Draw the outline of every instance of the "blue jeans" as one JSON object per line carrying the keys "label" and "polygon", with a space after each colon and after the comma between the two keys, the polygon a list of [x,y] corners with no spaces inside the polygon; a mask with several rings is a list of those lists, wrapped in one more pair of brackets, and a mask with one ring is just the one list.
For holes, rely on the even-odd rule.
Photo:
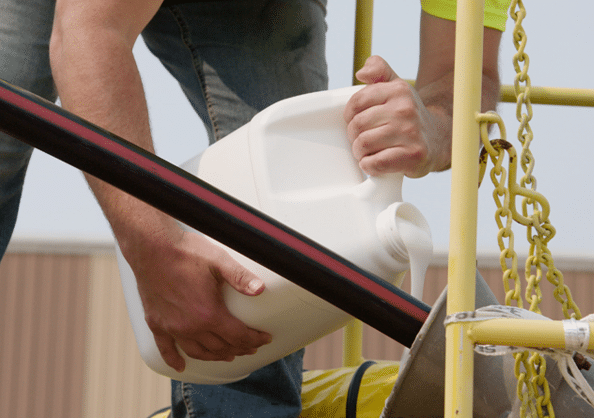
{"label": "blue jeans", "polygon": [[[222,138],[251,120],[256,113],[277,101],[300,94],[327,89],[327,71],[325,57],[325,0],[253,0],[249,1],[227,1],[187,4],[162,8],[142,33],[148,47],[178,81],[182,89],[206,126],[211,143]],[[300,415],[303,354],[302,350],[259,370],[240,382],[220,386],[198,385],[172,381],[172,418],[195,417],[225,418],[254,417],[296,418]]]}
{"label": "blue jeans", "polygon": [[[51,33],[55,2],[50,0],[0,0],[0,79],[30,91],[53,102],[56,98],[49,62],[49,39]],[[0,259],[2,258],[15,226],[25,175],[32,151],[31,147],[0,132]]]}

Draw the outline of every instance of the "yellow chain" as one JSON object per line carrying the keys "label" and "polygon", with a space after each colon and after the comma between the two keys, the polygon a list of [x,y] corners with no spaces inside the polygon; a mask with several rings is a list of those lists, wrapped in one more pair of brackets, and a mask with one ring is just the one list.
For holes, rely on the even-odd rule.
{"label": "yellow chain", "polygon": [[[518,157],[514,148],[506,139],[505,127],[500,117],[493,112],[478,115],[477,119],[480,123],[481,137],[484,146],[480,159],[480,180],[484,177],[488,156],[494,164],[490,174],[494,187],[493,196],[497,207],[495,216],[499,231],[497,238],[500,249],[500,262],[502,269],[506,305],[523,306],[522,286],[517,267],[517,255],[514,249],[513,221],[525,226],[529,245],[529,254],[525,263],[526,290],[524,296],[532,311],[540,312],[539,304],[542,300],[541,284],[543,276],[543,266],[546,267],[546,278],[554,287],[554,297],[560,302],[565,318],[581,318],[580,312],[563,280],[563,275],[554,265],[553,258],[547,246],[556,233],[549,220],[550,206],[545,197],[536,191],[536,179],[533,174],[535,162],[530,149],[533,133],[529,123],[533,114],[530,98],[531,82],[528,74],[529,58],[525,51],[527,37],[521,24],[527,13],[522,0],[511,0],[510,15],[515,23],[513,31],[513,41],[517,52],[512,59],[515,71],[514,88],[517,100],[516,115],[519,125],[517,136],[523,147],[519,159],[523,174],[519,182],[516,181]],[[518,381],[517,390],[518,397],[521,401],[520,417],[556,417],[550,401],[549,385],[545,377],[546,361],[540,354],[525,352],[515,355],[515,373]],[[498,124],[501,139],[489,141],[488,124]],[[522,213],[517,213],[515,200],[517,196],[522,197]],[[504,162],[508,162],[509,174],[504,167]]]}
{"label": "yellow chain", "polygon": [[565,318],[582,318],[579,309],[573,300],[568,287],[564,284],[562,273],[555,268],[552,256],[546,244],[555,236],[555,229],[551,224],[549,220],[550,207],[546,199],[537,193],[531,193],[527,191],[536,192],[536,179],[533,174],[534,164],[534,159],[529,147],[534,135],[529,124],[533,114],[530,99],[531,82],[528,74],[529,58],[525,51],[527,38],[521,23],[527,14],[522,0],[513,0],[510,9],[510,15],[515,23],[513,34],[513,41],[517,51],[513,58],[513,63],[516,74],[514,81],[514,88],[517,99],[516,116],[519,122],[518,138],[522,145],[520,160],[524,175],[520,181],[520,187],[525,190],[522,206],[522,213],[523,223],[527,228],[527,239],[530,245],[525,271],[527,283],[525,299],[530,303],[530,310],[540,312],[539,305],[542,300],[542,294],[539,286],[543,275],[543,264],[547,269],[546,279],[555,286],[554,296],[561,304]]}
{"label": "yellow chain", "polygon": [[[505,126],[500,116],[493,112],[477,115],[480,123],[481,135],[484,147],[481,153],[480,162],[481,173],[480,177],[481,181],[486,170],[487,156],[490,156],[494,166],[490,173],[491,179],[494,186],[493,197],[497,207],[495,217],[499,230],[497,238],[500,249],[500,262],[503,273],[503,281],[505,296],[505,305],[511,305],[515,303],[517,307],[523,308],[523,301],[521,295],[521,284],[518,273],[518,267],[517,255],[514,249],[514,235],[512,229],[513,220],[518,217],[514,216],[515,206],[516,163],[517,159],[514,148],[506,139]],[[501,139],[490,142],[488,135],[488,124],[498,124]],[[507,152],[509,156],[509,163],[510,171],[509,176],[504,166]]]}

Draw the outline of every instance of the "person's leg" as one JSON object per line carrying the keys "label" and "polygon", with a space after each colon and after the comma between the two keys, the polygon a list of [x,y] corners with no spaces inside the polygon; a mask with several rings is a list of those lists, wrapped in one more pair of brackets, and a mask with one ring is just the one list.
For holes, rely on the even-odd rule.
{"label": "person's leg", "polygon": [[[190,4],[161,9],[142,35],[147,45],[179,82],[189,100],[206,125],[211,143],[222,138],[250,121],[255,114],[277,101],[300,94],[327,89],[327,73],[325,57],[325,0],[265,1],[215,2]],[[228,418],[253,417],[297,418],[300,414],[303,350],[293,354],[255,372],[240,382],[217,386],[172,382],[172,417],[223,417]]]}
{"label": "person's leg", "polygon": [[[49,40],[51,32],[55,2],[51,0],[0,0],[0,79],[55,102],[56,98],[49,62]],[[32,151],[31,147],[0,132],[0,259],[2,258],[11,236],[16,222],[25,174]]]}
{"label": "person's leg", "polygon": [[172,418],[195,418],[199,417],[220,418],[260,417],[265,418],[297,418],[301,411],[301,393],[303,358],[303,349],[256,371],[247,378],[235,383],[223,385],[201,385],[172,381]]}
{"label": "person's leg", "polygon": [[248,122],[258,112],[280,100],[301,94],[327,89],[328,83],[325,55],[326,13],[326,0],[274,0],[224,1],[188,4],[161,9],[144,31],[143,36],[148,47],[179,82],[190,102],[205,124],[209,132],[211,143],[222,138]]}

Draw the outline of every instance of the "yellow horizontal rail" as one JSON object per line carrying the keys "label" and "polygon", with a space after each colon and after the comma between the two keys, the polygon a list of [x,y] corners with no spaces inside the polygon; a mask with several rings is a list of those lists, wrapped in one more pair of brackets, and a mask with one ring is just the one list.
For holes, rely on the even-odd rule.
{"label": "yellow horizontal rail", "polygon": [[[533,87],[530,87],[530,101],[534,104],[561,105],[568,106],[577,106],[594,107],[594,89],[567,88],[553,87]],[[500,101],[516,103],[516,98],[513,85],[503,85],[500,89]]]}
{"label": "yellow horizontal rail", "polygon": [[[594,89],[571,88],[555,87],[538,87],[532,86],[530,89],[530,100],[532,104],[557,105],[583,107],[594,107]],[[500,88],[500,101],[510,103],[516,103],[516,97],[513,85],[502,85]],[[411,85],[415,84],[414,80],[407,80]],[[522,93],[525,89],[521,88]]]}
{"label": "yellow horizontal rail", "polygon": [[[520,319],[493,319],[480,322],[472,323],[471,327],[468,332],[469,337],[477,344],[484,344],[538,348],[551,348],[566,349],[566,336],[563,321],[536,320]],[[591,326],[588,350],[594,349],[594,327]]]}

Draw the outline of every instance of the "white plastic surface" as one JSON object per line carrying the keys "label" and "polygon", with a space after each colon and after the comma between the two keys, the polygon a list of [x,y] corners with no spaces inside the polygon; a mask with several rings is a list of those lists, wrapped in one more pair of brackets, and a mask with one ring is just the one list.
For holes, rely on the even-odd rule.
{"label": "white plastic surface", "polygon": [[[409,252],[420,261],[420,270],[431,254],[432,247],[427,223],[419,212],[408,203],[405,218],[390,204],[401,201],[402,176],[398,174],[366,179],[352,155],[342,114],[346,102],[359,87],[308,94],[282,101],[259,113],[249,124],[234,132],[182,166],[191,173],[309,237],[359,266],[400,287],[409,263]],[[226,285],[224,292],[226,304],[233,314],[251,327],[269,332],[273,337],[272,343],[259,349],[255,355],[238,357],[232,362],[207,362],[186,358],[187,368],[181,375],[163,362],[145,319],[133,272],[118,251],[120,271],[127,305],[141,355],[148,366],[160,374],[182,381],[205,384],[220,384],[240,380],[259,368],[277,360],[342,327],[351,317],[339,309],[228,248],[233,256],[264,280],[267,289],[257,297],[244,296]],[[399,238],[399,230],[411,231],[415,228],[420,232],[420,240],[414,234],[405,240]],[[419,271],[413,281],[423,280],[425,271]]]}

